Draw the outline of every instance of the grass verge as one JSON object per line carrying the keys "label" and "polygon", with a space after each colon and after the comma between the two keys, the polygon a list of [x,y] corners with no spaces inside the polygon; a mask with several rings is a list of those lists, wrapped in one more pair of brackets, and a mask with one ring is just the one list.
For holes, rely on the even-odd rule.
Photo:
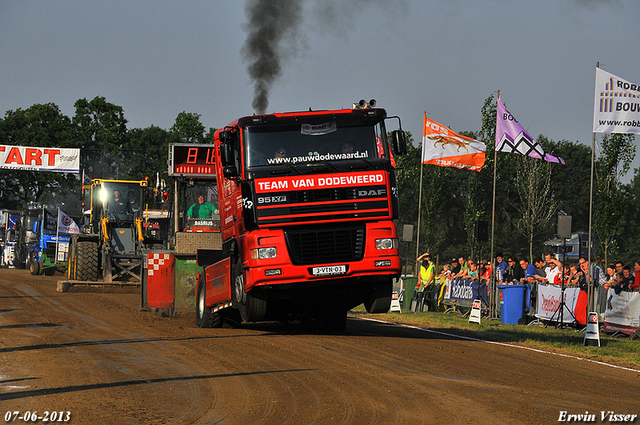
{"label": "grass verge", "polygon": [[439,312],[423,312],[418,313],[403,309],[402,313],[368,314],[362,305],[352,310],[349,314],[385,321],[444,331],[458,335],[491,341],[517,344],[548,351],[576,356],[597,361],[601,361],[635,369],[640,369],[640,340],[632,340],[626,336],[616,337],[600,332],[600,347],[584,346],[584,333],[571,328],[557,328],[553,326],[531,325],[532,326],[503,324],[498,320],[482,319],[480,324],[470,323],[467,318],[458,313],[446,314]]}

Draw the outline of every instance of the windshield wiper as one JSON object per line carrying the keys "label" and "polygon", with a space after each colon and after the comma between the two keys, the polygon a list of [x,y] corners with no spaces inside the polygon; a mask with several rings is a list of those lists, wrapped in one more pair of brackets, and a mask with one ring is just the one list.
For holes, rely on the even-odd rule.
{"label": "windshield wiper", "polygon": [[331,162],[326,160],[323,160],[319,161],[315,161],[312,163],[306,165],[310,166],[314,166],[318,164],[321,165],[327,166],[332,168],[336,171],[340,172],[341,170],[335,165]]}
{"label": "windshield wiper", "polygon": [[[279,165],[283,165],[290,169],[295,171],[299,174],[304,174],[299,168],[291,164],[285,163],[277,164]],[[288,174],[291,172],[290,171],[279,169],[275,169],[277,170],[271,170],[271,174]]]}
{"label": "windshield wiper", "polygon": [[[365,158],[356,158],[352,160],[355,161],[363,162],[369,166],[364,168],[370,168],[368,167],[375,169],[377,168],[376,165]],[[353,169],[354,167],[352,166],[351,168]]]}

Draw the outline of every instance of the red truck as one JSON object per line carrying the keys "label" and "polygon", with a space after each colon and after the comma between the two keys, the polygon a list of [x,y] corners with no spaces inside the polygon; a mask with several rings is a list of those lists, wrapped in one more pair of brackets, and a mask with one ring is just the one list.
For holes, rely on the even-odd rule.
{"label": "red truck", "polygon": [[406,154],[406,141],[398,116],[399,130],[392,131],[389,142],[385,122],[388,118],[384,109],[376,108],[374,100],[355,104],[353,109],[267,114],[240,118],[215,133],[215,170],[217,181],[222,249],[198,249],[197,260],[203,270],[198,279],[196,294],[196,322],[199,327],[221,326],[225,315],[236,309],[244,322],[271,320],[317,322],[333,330],[344,329],[348,310],[363,303],[370,313],[387,312],[390,306],[393,281],[401,272],[396,226],[392,219],[399,217],[394,155]]}

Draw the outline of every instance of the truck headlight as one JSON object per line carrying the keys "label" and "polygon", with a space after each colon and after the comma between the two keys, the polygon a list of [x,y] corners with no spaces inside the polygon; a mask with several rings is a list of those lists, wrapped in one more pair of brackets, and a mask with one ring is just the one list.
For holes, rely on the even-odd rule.
{"label": "truck headlight", "polygon": [[255,260],[256,259],[264,259],[273,258],[277,257],[277,251],[276,247],[264,247],[266,248],[261,248],[251,249],[251,258]]}
{"label": "truck headlight", "polygon": [[381,239],[376,239],[375,241],[376,249],[382,250],[391,249],[396,249],[398,245],[398,241],[397,238],[385,238]]}

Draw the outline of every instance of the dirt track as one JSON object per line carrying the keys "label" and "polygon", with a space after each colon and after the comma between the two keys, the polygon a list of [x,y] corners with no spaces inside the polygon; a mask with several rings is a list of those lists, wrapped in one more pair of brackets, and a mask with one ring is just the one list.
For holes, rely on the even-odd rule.
{"label": "dirt track", "polygon": [[573,414],[594,413],[600,424],[600,410],[640,415],[640,373],[533,351],[453,338],[446,335],[349,318],[345,334],[303,333],[298,326],[271,323],[234,328],[196,329],[193,317],[164,318],[138,309],[140,295],[116,290],[97,292],[75,288],[69,293],[56,292],[57,277],[35,277],[22,270],[0,270],[0,413],[3,417],[7,411],[70,412],[73,424],[147,424],[151,423],[296,424],[435,424],[458,423],[481,424],[536,424],[557,423],[561,410]]}

